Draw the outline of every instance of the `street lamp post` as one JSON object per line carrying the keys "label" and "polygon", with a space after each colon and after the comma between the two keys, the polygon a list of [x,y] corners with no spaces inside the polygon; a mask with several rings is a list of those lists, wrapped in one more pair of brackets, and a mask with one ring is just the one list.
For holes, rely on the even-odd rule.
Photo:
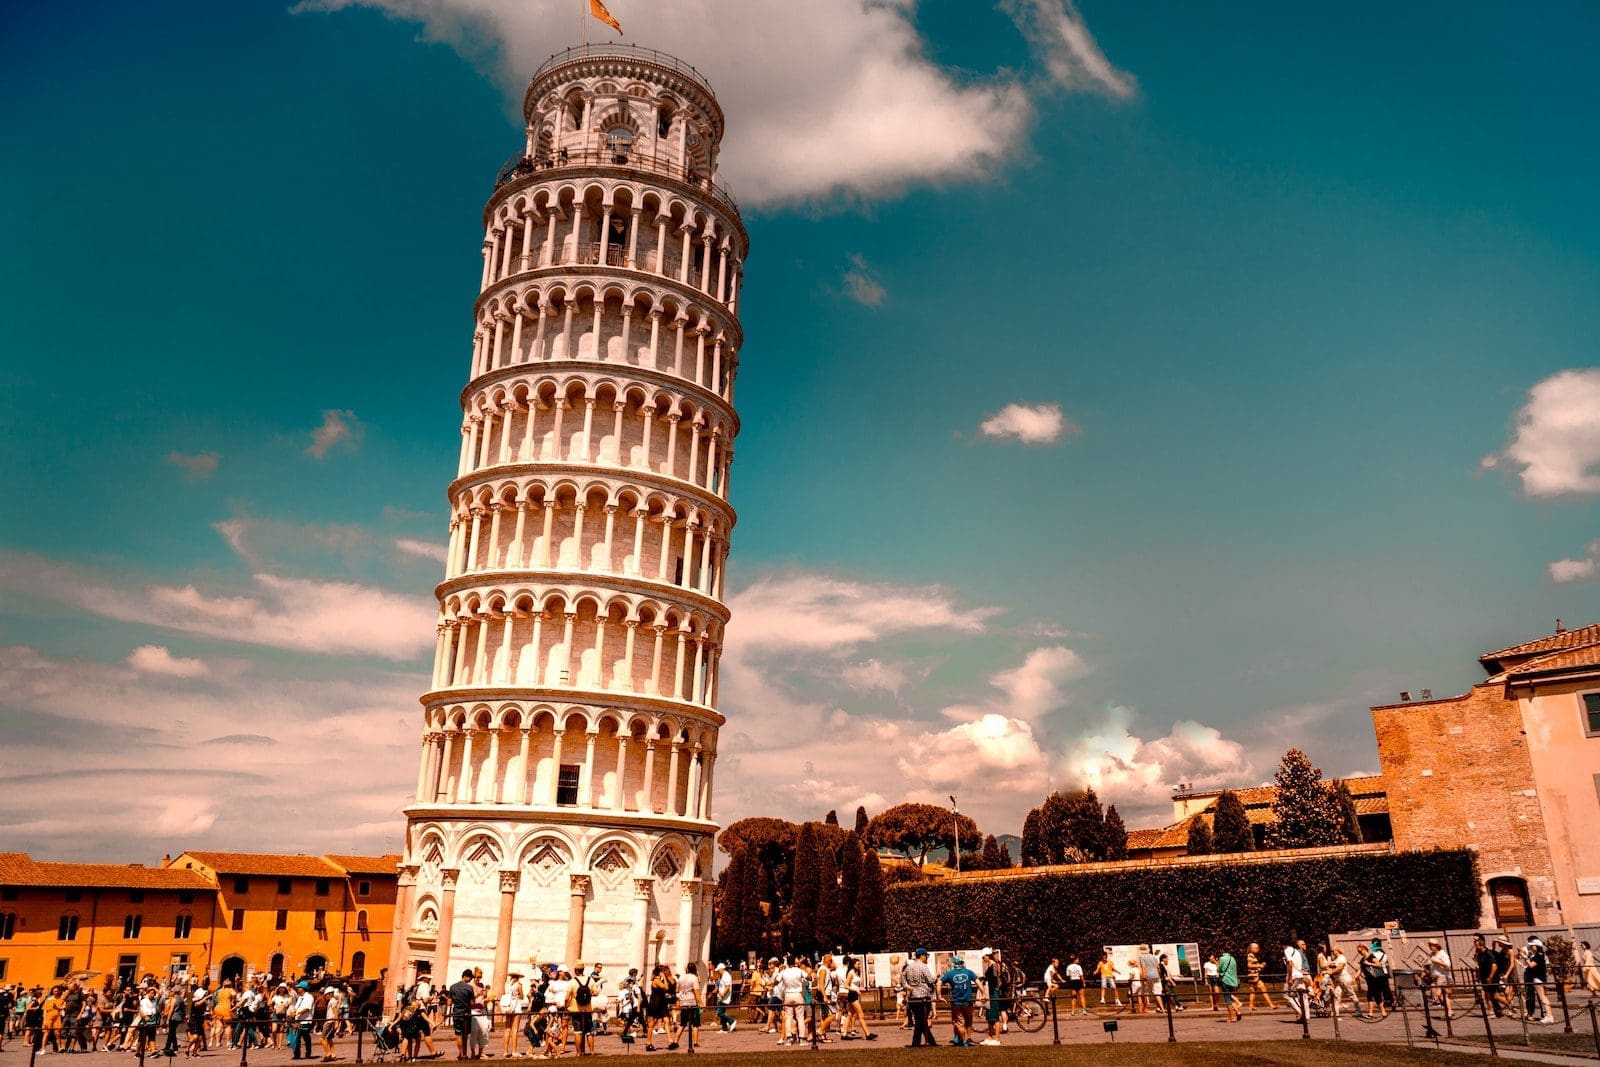
{"label": "street lamp post", "polygon": [[959,827],[959,811],[957,807],[957,796],[951,793],[950,798],[952,806],[954,829],[955,853],[955,872],[959,875],[961,861]]}

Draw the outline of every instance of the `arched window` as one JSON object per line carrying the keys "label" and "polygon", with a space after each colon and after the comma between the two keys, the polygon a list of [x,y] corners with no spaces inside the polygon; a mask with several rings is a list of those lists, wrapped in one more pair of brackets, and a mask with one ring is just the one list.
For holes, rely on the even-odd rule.
{"label": "arched window", "polygon": [[284,977],[284,965],[285,959],[283,953],[274,953],[270,960],[269,970],[274,977],[280,978]]}
{"label": "arched window", "polygon": [[220,969],[220,979],[224,982],[232,981],[243,977],[245,971],[246,961],[242,956],[230,955],[223,960]]}
{"label": "arched window", "polygon": [[627,163],[632,147],[634,138],[632,130],[624,126],[617,126],[607,132],[606,141],[609,156],[614,163]]}
{"label": "arched window", "polygon": [[352,955],[350,965],[350,977],[354,979],[364,978],[366,957],[364,952],[358,951]]}
{"label": "arched window", "polygon": [[16,913],[12,911],[0,912],[0,940],[10,940],[14,938],[16,927]]}
{"label": "arched window", "polygon": [[364,909],[357,912],[356,920],[357,930],[363,933],[368,932],[368,912]]}
{"label": "arched window", "polygon": [[1514,877],[1491,878],[1488,884],[1496,925],[1502,928],[1532,925],[1532,911],[1526,880]]}

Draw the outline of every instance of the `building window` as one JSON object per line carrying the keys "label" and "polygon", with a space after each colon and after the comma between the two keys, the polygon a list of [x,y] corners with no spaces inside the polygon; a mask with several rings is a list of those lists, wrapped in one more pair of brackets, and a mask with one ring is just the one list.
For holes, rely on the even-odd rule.
{"label": "building window", "polygon": [[239,876],[234,879],[234,892],[240,894],[248,893],[250,884],[248,877]]}
{"label": "building window", "polygon": [[125,916],[123,934],[125,940],[139,938],[142,927],[142,915],[138,913],[132,913]]}
{"label": "building window", "polygon": [[129,894],[129,903],[140,903],[144,902],[145,896],[144,892],[140,890],[131,890]]}
{"label": "building window", "polygon": [[187,939],[191,936],[192,928],[192,916],[187,913],[181,913],[175,917],[174,928],[174,940],[181,940]]}
{"label": "building window", "polygon": [[0,959],[0,982],[4,982],[6,980],[8,972],[8,960],[4,959]]}
{"label": "building window", "polygon": [[368,915],[366,910],[359,910],[357,913],[357,931],[364,933],[368,931]]}
{"label": "building window", "polygon": [[361,881],[357,883],[357,895],[363,897],[370,896],[372,884],[370,881]]}
{"label": "building window", "polygon": [[275,929],[281,931],[287,928],[288,911],[285,909],[280,909],[276,911]]}
{"label": "building window", "polygon": [[0,940],[10,940],[14,938],[16,926],[16,912],[0,912]]}
{"label": "building window", "polygon": [[73,969],[73,957],[57,958],[54,976],[57,979],[63,979],[67,977]]}
{"label": "building window", "polygon": [[1494,912],[1496,925],[1500,927],[1525,926],[1532,924],[1532,912],[1526,883],[1522,878],[1504,877],[1489,880],[1488,887]]}
{"label": "building window", "polygon": [[366,960],[365,953],[361,951],[357,951],[352,955],[350,966],[350,977],[353,979],[359,979],[364,977],[365,965]]}
{"label": "building window", "polygon": [[190,965],[190,956],[186,953],[172,953],[169,969],[169,975],[174,977],[180,974],[188,974]]}
{"label": "building window", "polygon": [[581,766],[574,764],[566,764],[560,766],[556,796],[556,803],[560,806],[577,806],[578,798]]}
{"label": "building window", "polygon": [[231,918],[231,930],[236,931],[243,931],[245,923],[245,911],[241,908],[237,908],[233,910]]}
{"label": "building window", "polygon": [[327,928],[326,917],[326,911],[323,909],[316,909],[314,915],[314,929],[318,932],[325,933]]}
{"label": "building window", "polygon": [[139,956],[135,954],[125,954],[119,956],[117,971],[119,984],[123,986],[132,986],[137,980],[139,964]]}
{"label": "building window", "polygon": [[292,891],[292,880],[289,878],[279,878],[277,881],[277,893],[280,895],[289,895]]}
{"label": "building window", "polygon": [[319,896],[326,896],[330,894],[331,885],[329,879],[317,879],[315,883],[315,894]]}
{"label": "building window", "polygon": [[74,914],[65,914],[60,917],[58,925],[58,941],[72,941],[76,939],[79,921],[78,916]]}
{"label": "building window", "polygon": [[1586,735],[1590,737],[1600,736],[1600,692],[1590,692],[1582,695],[1584,710],[1584,723]]}

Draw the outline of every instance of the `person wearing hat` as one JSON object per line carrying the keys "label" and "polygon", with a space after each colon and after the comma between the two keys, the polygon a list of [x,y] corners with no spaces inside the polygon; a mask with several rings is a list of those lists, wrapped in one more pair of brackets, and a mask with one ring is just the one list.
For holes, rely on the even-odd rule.
{"label": "person wearing hat", "polygon": [[1526,1016],[1530,1021],[1543,1024],[1555,1023],[1545,989],[1548,978],[1548,958],[1545,945],[1539,935],[1531,935],[1524,949],[1525,960],[1523,973]]}
{"label": "person wearing hat", "polygon": [[732,1032],[738,1023],[728,1015],[728,1008],[732,1002],[734,984],[728,963],[717,964],[716,979],[716,1011],[720,1032]]}
{"label": "person wearing hat", "polygon": [[[978,974],[965,967],[963,956],[955,955],[950,958],[950,968],[937,979],[941,989],[948,988],[952,1029],[953,1035],[951,1044],[959,1047],[972,1045],[973,1007],[976,997]],[[998,1040],[984,1042],[999,1045]]]}
{"label": "person wearing hat", "polygon": [[311,1036],[315,1015],[316,999],[310,991],[308,982],[302,980],[296,984],[297,994],[291,1007],[289,1021],[291,1036],[292,1059],[310,1059],[312,1053]]}
{"label": "person wearing hat", "polygon": [[929,1012],[938,988],[935,977],[927,962],[929,954],[927,949],[918,947],[912,954],[912,958],[901,971],[900,983],[906,994],[908,1012],[911,1016],[913,1033],[910,1047],[937,1047],[938,1043],[929,1024]]}
{"label": "person wearing hat", "polygon": [[[1429,938],[1428,943],[1428,956],[1426,966],[1428,989],[1425,995],[1436,1001],[1440,1005],[1447,1020],[1453,1020],[1454,1016],[1449,995],[1452,963],[1449,954],[1442,941],[1437,938]],[[1430,1037],[1435,1036],[1430,1033],[1424,1035]]]}

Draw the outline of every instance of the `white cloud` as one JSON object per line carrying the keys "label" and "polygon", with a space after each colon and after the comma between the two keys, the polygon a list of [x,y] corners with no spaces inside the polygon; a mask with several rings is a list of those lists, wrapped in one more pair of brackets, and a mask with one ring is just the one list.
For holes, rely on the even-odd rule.
{"label": "white cloud", "polygon": [[1501,466],[1516,469],[1524,493],[1531,497],[1552,497],[1600,494],[1600,368],[1563,370],[1535,384],[1518,413],[1512,438],[1503,451],[1484,458],[1482,468]]}
{"label": "white cloud", "polygon": [[[631,41],[662,49],[696,65],[712,82],[730,123],[720,167],[743,202],[760,205],[879,197],[895,193],[908,184],[983,177],[1019,149],[1033,120],[1032,101],[1041,87],[1015,71],[977,78],[929,59],[910,0],[810,0],[802,5],[781,0],[677,0],[673,4],[612,4]],[[494,74],[510,101],[519,104],[529,76],[548,55],[573,43],[575,10],[569,0],[305,0],[294,11],[376,7],[398,18],[422,22],[424,40],[444,42]],[[1109,66],[1068,0],[1035,0],[1018,20],[1048,69],[1048,83],[1120,97],[1130,94],[1132,81]]]}
{"label": "white cloud", "polygon": [[442,564],[447,559],[448,545],[406,538],[396,538],[393,543],[396,550],[404,554],[421,557],[437,561]]}
{"label": "white cloud", "polygon": [[1063,435],[1074,436],[1081,434],[1081,429],[1064,415],[1058,403],[1045,403],[1029,405],[1012,403],[985,419],[980,425],[981,436],[997,439],[1011,438],[1027,445],[1056,443]]}
{"label": "white cloud", "polygon": [[763,577],[735,594],[728,602],[734,618],[729,625],[729,647],[743,655],[768,649],[838,649],[913,631],[951,630],[967,633],[979,632],[998,609],[963,606],[950,594],[936,586],[915,587],[843,579],[807,572],[785,572]]}
{"label": "white cloud", "polygon": [[1013,19],[1044,63],[1052,81],[1064,89],[1099,93],[1119,99],[1129,99],[1137,93],[1137,83],[1133,76],[1116,68],[1105,56],[1089,31],[1085,21],[1071,0],[1004,0],[1002,6]]}
{"label": "white cloud", "polygon": [[124,661],[127,665],[141,672],[167,675],[183,678],[202,677],[210,672],[204,661],[194,658],[176,657],[164,646],[148,644],[134,649]]}
{"label": "white cloud", "polygon": [[256,573],[247,591],[202,589],[195,584],[139,583],[120,574],[114,579],[33,557],[0,553],[0,588],[71,604],[100,616],[213,639],[325,654],[373,655],[393,660],[407,660],[432,648],[438,608],[431,599],[401,595],[365,585]]}
{"label": "white cloud", "polygon": [[1073,649],[1062,646],[1051,646],[1032,650],[1018,667],[999,672],[989,681],[1005,695],[1008,714],[1033,722],[1045,712],[1062,704],[1064,699],[1060,683],[1085,675],[1090,667]]}
{"label": "white cloud", "polygon": [[1046,758],[1028,722],[992,713],[940,732],[923,734],[909,742],[909,753],[898,761],[899,770],[908,778],[941,787],[968,781],[980,782],[985,791],[1041,795],[1044,790]]}
{"label": "white cloud", "polygon": [[861,692],[879,690],[898,695],[909,683],[908,673],[903,666],[872,658],[864,661],[846,664],[840,671],[840,678],[849,688]]}
{"label": "white cloud", "polygon": [[887,292],[873,274],[864,257],[858,254],[854,254],[849,257],[851,265],[843,276],[846,292],[852,299],[866,307],[877,308],[884,302]]}
{"label": "white cloud", "polygon": [[319,460],[323,459],[331,449],[341,444],[353,446],[359,439],[363,428],[353,411],[326,409],[322,411],[322,423],[312,431],[310,443],[304,453]]}
{"label": "white cloud", "polygon": [[1600,539],[1589,543],[1585,548],[1585,554],[1580,558],[1570,558],[1553,561],[1548,566],[1548,573],[1551,580],[1557,583],[1566,583],[1591,579],[1600,575]]}
{"label": "white cloud", "polygon": [[1100,725],[1088,728],[1067,747],[1058,763],[1062,780],[1074,787],[1083,783],[1094,787],[1102,798],[1117,803],[1123,811],[1152,816],[1165,823],[1171,789],[1181,781],[1202,789],[1238,784],[1252,772],[1243,745],[1226,738],[1216,728],[1186,720],[1176,721],[1166,735],[1148,741],[1130,731],[1134,713],[1127,707],[1111,706]]}
{"label": "white cloud", "polygon": [[204,451],[194,454],[186,454],[175,451],[168,454],[167,462],[184,470],[188,477],[196,479],[208,477],[216,471],[219,463],[218,453],[211,451]]}

